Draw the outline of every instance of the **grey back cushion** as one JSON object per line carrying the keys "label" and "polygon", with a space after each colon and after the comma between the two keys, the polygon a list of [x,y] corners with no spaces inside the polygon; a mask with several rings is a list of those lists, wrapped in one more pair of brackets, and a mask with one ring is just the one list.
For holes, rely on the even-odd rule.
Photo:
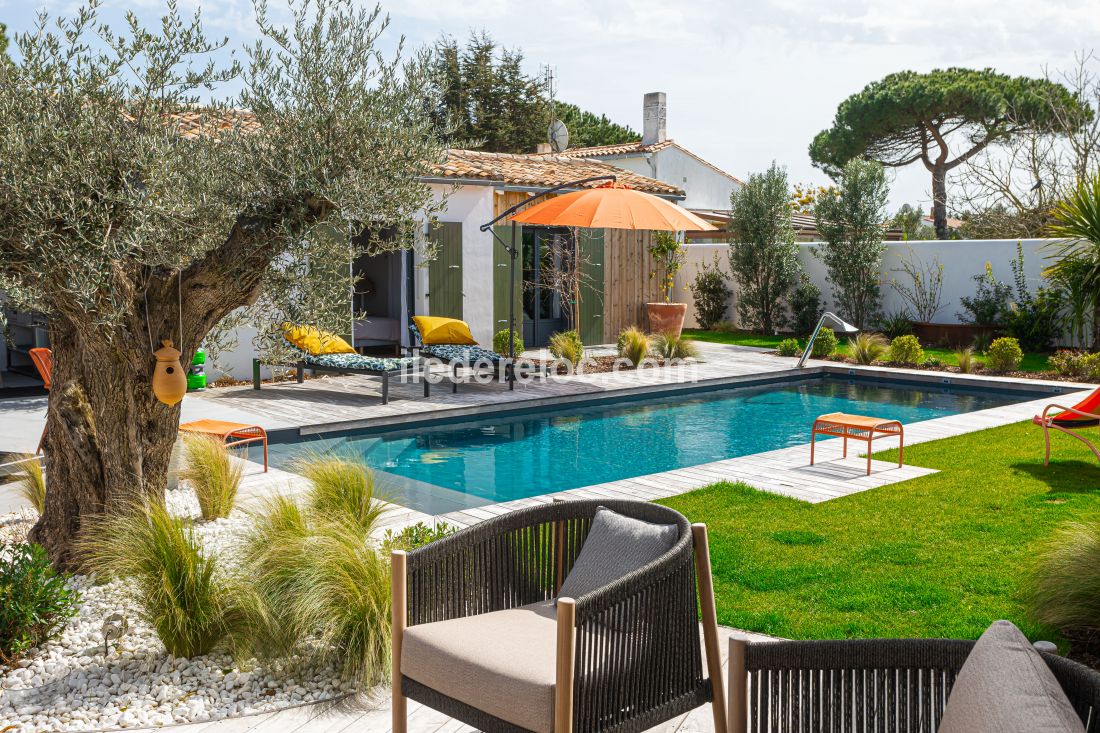
{"label": "grey back cushion", "polygon": [[585,541],[572,569],[563,582],[558,596],[576,598],[599,589],[658,558],[674,546],[678,538],[678,529],[676,525],[655,524],[625,516],[603,507],[598,507]]}
{"label": "grey back cushion", "polygon": [[1056,679],[1040,655],[1017,628],[1009,621],[997,621],[984,632],[967,658],[950,693],[938,733],[1084,733],[1084,727]]}

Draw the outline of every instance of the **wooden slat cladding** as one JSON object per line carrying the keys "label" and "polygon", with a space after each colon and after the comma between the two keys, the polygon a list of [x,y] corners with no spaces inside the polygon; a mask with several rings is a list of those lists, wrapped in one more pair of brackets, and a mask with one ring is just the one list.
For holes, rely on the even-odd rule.
{"label": "wooden slat cladding", "polygon": [[613,229],[607,229],[604,236],[605,248],[604,271],[604,342],[614,343],[620,331],[633,325],[644,329],[648,328],[645,307],[645,303],[663,300],[659,278],[649,278],[654,265],[647,249],[653,241],[654,232]]}

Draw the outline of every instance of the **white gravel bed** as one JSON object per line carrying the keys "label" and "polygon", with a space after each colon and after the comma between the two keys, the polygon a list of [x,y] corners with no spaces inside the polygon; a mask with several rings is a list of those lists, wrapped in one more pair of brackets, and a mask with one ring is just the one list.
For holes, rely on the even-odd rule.
{"label": "white gravel bed", "polygon": [[[172,657],[164,649],[152,628],[140,621],[136,608],[125,599],[121,579],[97,585],[90,576],[75,576],[72,583],[81,592],[81,607],[59,637],[27,655],[11,670],[0,667],[0,732],[21,733],[44,731],[83,731],[118,728],[150,727],[204,721],[263,712],[340,697],[349,690],[340,684],[336,670],[287,662],[238,665],[226,654],[212,654],[189,659]],[[219,560],[233,565],[237,540],[250,524],[246,515],[236,511],[229,519],[194,524],[207,550],[217,552]],[[105,653],[102,632],[104,620],[117,613],[128,619],[129,632]],[[0,515],[0,539],[22,539],[34,516]],[[167,504],[176,513],[198,517],[198,504],[190,489],[170,491]]]}

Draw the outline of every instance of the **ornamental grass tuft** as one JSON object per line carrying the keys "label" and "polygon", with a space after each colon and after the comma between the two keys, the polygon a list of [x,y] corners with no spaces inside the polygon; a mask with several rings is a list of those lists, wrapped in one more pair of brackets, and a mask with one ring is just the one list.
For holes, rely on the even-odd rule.
{"label": "ornamental grass tuft", "polygon": [[292,497],[279,496],[268,499],[255,515],[255,523],[244,544],[242,566],[252,588],[256,606],[249,616],[253,620],[246,646],[257,657],[278,657],[295,653],[337,666],[343,679],[365,689],[384,680],[389,671],[389,563],[376,549],[372,537],[387,506],[375,495],[373,474],[362,464],[346,458],[313,456],[297,466],[311,484],[301,507]]}
{"label": "ornamental grass tuft", "polygon": [[243,462],[234,459],[224,442],[215,437],[201,434],[184,434],[182,438],[184,450],[184,466],[180,473],[180,478],[188,483],[196,493],[202,518],[208,520],[228,517],[234,508],[243,472]]}
{"label": "ornamental grass tuft", "polygon": [[27,455],[21,464],[17,474],[18,488],[19,495],[32,506],[41,515],[44,509],[46,489],[43,465],[35,456]]}
{"label": "ornamental grass tuft", "polygon": [[696,357],[699,353],[696,345],[682,335],[678,335],[672,332],[657,333],[652,338],[652,348],[655,354],[664,360],[678,360]]}
{"label": "ornamental grass tuft", "polygon": [[877,333],[867,333],[861,332],[854,338],[849,339],[849,354],[856,362],[862,365],[869,365],[883,357],[889,350],[889,344],[885,337]]}
{"label": "ornamental grass tuft", "polygon": [[1037,622],[1059,630],[1074,639],[1100,641],[1100,521],[1070,522],[1059,527],[1037,553],[1034,564],[1024,583],[1022,596],[1029,615]]}
{"label": "ornamental grass tuft", "polygon": [[629,362],[632,366],[636,367],[650,354],[650,337],[637,327],[632,326],[620,332],[617,342],[618,355]]}
{"label": "ornamental grass tuft", "polygon": [[91,570],[129,580],[126,591],[132,595],[142,618],[153,628],[169,653],[179,657],[192,657],[208,653],[225,641],[230,629],[238,626],[240,589],[220,572],[216,558],[205,553],[200,540],[187,520],[173,515],[162,504],[153,502],[147,506],[133,505],[122,513],[94,516],[78,541],[80,553]]}

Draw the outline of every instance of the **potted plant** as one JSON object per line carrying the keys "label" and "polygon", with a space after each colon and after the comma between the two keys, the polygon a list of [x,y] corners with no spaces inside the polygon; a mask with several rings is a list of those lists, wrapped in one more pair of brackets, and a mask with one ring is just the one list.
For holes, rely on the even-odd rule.
{"label": "potted plant", "polygon": [[676,275],[684,264],[686,251],[676,235],[671,232],[659,231],[654,233],[653,243],[648,246],[648,251],[654,262],[654,268],[650,273],[650,279],[660,277],[665,302],[651,302],[646,304],[650,331],[656,333],[668,333],[677,336],[681,334],[687,310],[687,303],[672,303],[672,298]]}

